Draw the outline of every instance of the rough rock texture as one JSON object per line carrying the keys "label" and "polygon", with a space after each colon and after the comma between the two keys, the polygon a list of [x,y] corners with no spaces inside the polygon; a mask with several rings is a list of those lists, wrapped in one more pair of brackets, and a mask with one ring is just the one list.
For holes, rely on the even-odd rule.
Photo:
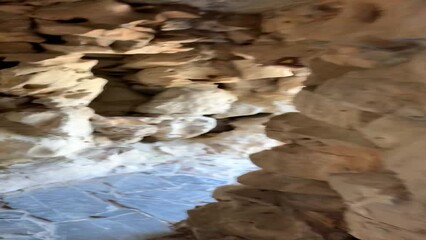
{"label": "rough rock texture", "polygon": [[[160,165],[152,164],[158,152],[169,153],[173,161],[177,155],[191,157],[196,154],[229,156],[230,152],[247,154],[274,147],[251,156],[252,162],[261,168],[238,178],[240,185],[223,186],[214,192],[217,202],[191,210],[186,224],[196,238],[203,240],[346,240],[356,238],[366,240],[420,240],[426,238],[425,205],[425,115],[425,21],[426,5],[423,0],[335,0],[279,2],[273,0],[242,3],[234,0],[222,5],[223,1],[161,1],[175,4],[155,5],[149,0],[28,0],[16,1],[2,0],[0,4],[0,141],[1,191],[5,192],[44,183],[133,171]],[[264,138],[262,123],[267,122],[266,133],[270,138],[286,143],[281,146]],[[262,15],[247,13],[260,7],[275,9]],[[216,12],[211,10],[235,9],[239,5],[241,14]],[[188,2],[192,7],[175,5]],[[299,112],[294,112],[292,102]]]}
{"label": "rough rock texture", "polygon": [[[200,155],[213,159],[212,155],[226,155],[225,159],[246,159],[248,154],[278,145],[278,141],[265,139],[263,124],[269,116],[295,110],[290,102],[309,72],[304,66],[281,61],[281,57],[295,58],[308,56],[304,51],[291,51],[292,47],[274,36],[261,30],[261,14],[250,13],[268,6],[245,4],[237,1],[230,3],[228,9],[241,9],[240,14],[209,11],[221,9],[210,2],[200,1],[187,7],[176,2],[161,5],[147,1],[85,0],[34,0],[12,1],[0,1],[0,37],[0,178],[4,184],[0,188],[0,192],[11,191],[40,184],[144,170],[162,162]],[[263,55],[279,48],[282,55]],[[297,44],[296,49],[307,49],[306,44]],[[241,170],[249,164],[241,164]]]}
{"label": "rough rock texture", "polygon": [[[213,196],[219,201],[189,211],[188,226],[198,240],[224,239],[267,239],[298,240],[305,239],[343,240],[355,238],[365,240],[414,240],[426,238],[424,175],[426,169],[424,148],[425,114],[425,36],[426,4],[422,1],[413,0],[407,1],[337,1],[324,1],[276,10],[266,13],[262,24],[264,32],[272,33],[294,43],[305,43],[320,50],[307,59],[312,73],[304,83],[306,87],[296,95],[294,103],[299,113],[289,113],[272,118],[267,124],[266,131],[269,137],[287,143],[282,146],[251,155],[251,160],[262,169],[248,173],[238,178],[240,185],[225,186],[217,189]],[[279,223],[285,219],[292,223]]]}

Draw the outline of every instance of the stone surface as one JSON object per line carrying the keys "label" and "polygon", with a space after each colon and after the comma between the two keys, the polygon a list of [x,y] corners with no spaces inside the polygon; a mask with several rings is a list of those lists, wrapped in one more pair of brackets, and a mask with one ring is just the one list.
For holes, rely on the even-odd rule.
{"label": "stone surface", "polygon": [[218,114],[226,112],[230,108],[232,103],[238,99],[235,96],[223,90],[214,88],[172,88],[155,96],[151,101],[138,107],[136,111],[144,113],[165,114],[204,115]]}
{"label": "stone surface", "polygon": [[[145,0],[45,0],[41,1],[28,0],[19,2],[1,1],[0,34],[0,153],[0,192],[21,190],[23,192],[4,195],[4,208],[13,207],[0,220],[9,232],[5,239],[49,239],[60,233],[67,238],[85,238],[75,228],[84,228],[93,233],[92,238],[116,238],[107,227],[117,228],[117,233],[138,235],[130,221],[151,225],[157,234],[165,223],[186,219],[185,210],[212,200],[203,195],[204,188],[213,189],[207,178],[220,176],[228,180],[246,171],[257,170],[238,178],[242,185],[222,187],[215,191],[216,202],[190,211],[186,225],[188,232],[200,240],[231,239],[316,239],[345,240],[354,237],[366,240],[425,239],[423,138],[425,114],[424,62],[425,4],[420,0],[370,1],[264,1],[255,4],[251,1],[192,1],[189,6],[175,5],[186,1],[174,1],[169,5],[157,5]],[[156,176],[153,182],[146,176],[109,177],[104,181],[29,191],[24,188],[46,183],[132,172],[142,170],[156,174],[177,173],[176,182],[191,178],[196,184],[177,184],[165,177]],[[225,9],[247,13],[268,6],[274,5],[262,14],[242,14],[208,11]],[[194,172],[203,176],[203,180],[180,176]],[[259,151],[250,157],[261,170],[247,163],[247,155]],[[262,126],[266,122],[266,136],[276,140],[267,140]],[[136,226],[143,233],[146,229],[141,225]]]}
{"label": "stone surface", "polygon": [[[199,204],[215,201],[210,197],[213,188],[227,181],[196,175],[170,174],[170,172],[153,174],[139,173],[112,176],[104,178],[43,187],[39,189],[27,190],[17,193],[1,194],[3,201],[0,210],[0,238],[5,239],[46,240],[69,239],[124,239],[128,240],[149,239],[171,234],[171,224],[183,220],[187,217],[186,211]],[[15,210],[7,210],[5,206]]]}
{"label": "stone surface", "polygon": [[[312,232],[320,234],[319,239],[361,239],[365,240],[394,239],[425,239],[424,206],[424,164],[422,164],[424,139],[420,137],[425,129],[423,125],[424,113],[421,99],[424,95],[424,67],[419,66],[424,56],[424,24],[418,24],[424,20],[425,3],[415,1],[327,1],[313,2],[293,7],[272,10],[264,14],[262,30],[285,40],[310,46],[305,48],[310,53],[299,59],[268,57],[280,55],[278,48],[263,52],[267,57],[253,59],[252,46],[235,50],[244,63],[252,62],[252,69],[266,62],[272,65],[280,63],[293,69],[300,65],[309,65],[312,73],[304,83],[305,87],[294,97],[294,104],[299,112],[273,117],[267,124],[266,135],[287,144],[251,155],[252,162],[263,169],[238,177],[240,184],[221,187],[214,192],[217,202],[191,210],[188,225],[197,239],[230,239],[242,237],[246,239],[292,239],[291,230],[282,228],[274,233],[269,231],[281,218],[290,217],[296,212],[299,220],[309,225]],[[265,206],[272,208],[287,208],[293,211],[280,212],[272,219],[260,212],[247,215],[242,213],[254,212]],[[240,112],[248,115],[263,111],[252,107],[240,106]],[[292,90],[289,83],[283,92]],[[276,73],[270,69],[266,74]],[[275,213],[269,209],[270,217]]]}
{"label": "stone surface", "polygon": [[[182,158],[193,157],[200,161],[195,168],[200,166],[220,162],[220,158],[233,159],[220,165],[218,175],[230,175],[252,166],[244,164],[234,170],[228,167],[238,165],[234,160],[245,160],[249,152],[273,146],[278,142],[266,138],[261,125],[264,121],[252,120],[252,127],[239,127],[232,125],[237,118],[262,114],[275,114],[294,110],[290,102],[300,83],[286,84],[287,80],[306,77],[307,69],[282,58],[306,57],[304,44],[298,45],[295,50],[261,30],[261,14],[250,11],[245,13],[209,12],[217,7],[199,3],[203,9],[174,4],[143,3],[109,0],[98,0],[91,2],[84,0],[27,0],[23,2],[1,2],[1,18],[14,20],[0,22],[0,74],[1,146],[0,178],[5,182],[0,191],[10,191],[41,184],[150,169],[177,158],[189,165],[193,163]],[[248,8],[248,4],[233,2],[228,7]],[[280,48],[278,56],[266,54]],[[262,70],[258,75],[252,69]],[[286,46],[284,50],[277,46]],[[62,174],[55,174],[58,169]]]}

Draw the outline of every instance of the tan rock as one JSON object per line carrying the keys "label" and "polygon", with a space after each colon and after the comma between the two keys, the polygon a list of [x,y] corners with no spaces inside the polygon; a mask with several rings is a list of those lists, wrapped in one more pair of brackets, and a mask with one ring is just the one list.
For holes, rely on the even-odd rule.
{"label": "tan rock", "polygon": [[2,70],[0,73],[0,92],[24,97],[29,96],[37,98],[33,101],[51,107],[61,107],[84,106],[89,104],[102,90],[106,82],[104,79],[95,77],[89,70],[96,64],[96,61],[80,61],[67,63],[60,66],[56,65],[40,66],[34,65],[26,67],[22,66]]}
{"label": "tan rock", "polygon": [[134,81],[141,84],[168,87],[173,87],[192,84],[195,81],[199,81],[215,83],[228,82],[235,82],[239,80],[236,73],[233,70],[226,62],[205,62],[195,63],[196,62],[174,67],[158,67],[145,69],[137,73]]}
{"label": "tan rock", "polygon": [[193,51],[187,51],[189,52],[184,52],[172,54],[167,54],[163,53],[152,55],[138,55],[130,56],[125,59],[125,62],[122,67],[127,68],[138,69],[158,67],[173,67],[187,64],[193,62],[204,60],[208,60],[213,56],[209,56],[209,54],[203,52]]}
{"label": "tan rock", "polygon": [[329,151],[325,151],[321,149],[310,149],[304,146],[293,144],[288,144],[251,155],[251,160],[258,166],[267,171],[274,172],[279,172],[285,175],[293,177],[298,177],[319,180],[328,180],[330,174],[336,173],[373,171],[379,169],[381,164],[374,155],[369,158],[361,158],[356,155],[345,154],[344,152],[337,152],[338,148],[329,147]]}
{"label": "tan rock", "polygon": [[207,87],[209,88],[171,88],[153,97],[151,101],[136,108],[137,112],[147,113],[164,114],[168,115],[170,114],[193,115],[191,116],[202,115],[217,114],[226,112],[230,108],[232,103],[237,100],[237,97],[227,91],[216,88]]}
{"label": "tan rock", "polygon": [[[290,240],[302,239],[304,238],[316,240],[323,239],[317,234],[312,232],[306,224],[297,220],[289,210],[285,211],[279,209],[275,207],[258,205],[253,203],[244,205],[231,202],[222,202],[218,203],[209,204],[202,208],[191,210],[189,212],[190,217],[188,224],[194,229],[196,236],[199,231],[205,231],[225,236],[229,235],[234,236],[239,236],[250,239],[279,240],[287,239]],[[281,234],[285,232],[285,237]]]}
{"label": "tan rock", "polygon": [[161,123],[161,119],[146,118],[130,117],[102,117],[98,116],[92,120],[92,122],[94,129],[97,134],[97,138],[101,136],[106,137],[111,140],[115,143],[119,143],[124,144],[133,143],[141,141],[144,137],[154,135],[158,130],[157,124]]}
{"label": "tan rock", "polygon": [[282,66],[263,66],[254,62],[250,60],[237,60],[232,62],[236,68],[240,72],[242,80],[250,80],[268,78],[274,78],[289,77],[294,75],[292,71],[288,67]]}
{"label": "tan rock", "polygon": [[314,180],[294,177],[290,177],[282,173],[273,172],[269,172],[262,170],[248,173],[239,177],[238,182],[242,184],[260,189],[279,191],[292,193],[309,194],[321,195],[330,196],[335,196],[338,194],[330,188],[327,182],[323,181]]}
{"label": "tan rock", "polygon": [[91,108],[95,109],[96,113],[107,116],[122,116],[127,114],[132,111],[139,105],[148,101],[150,98],[132,89],[126,84],[115,80],[109,79],[108,84],[104,88],[103,92],[89,105]]}
{"label": "tan rock", "polygon": [[[140,15],[134,11],[132,9],[129,5],[111,0],[95,0],[93,1],[78,1],[66,2],[43,7],[38,9],[33,15],[36,18],[48,20],[68,20],[78,18],[86,19],[93,23],[108,24],[120,24],[129,22],[140,19]],[[99,11],[100,5],[105,10]]]}
{"label": "tan rock", "polygon": [[382,148],[394,148],[402,145],[408,142],[410,142],[418,136],[426,133],[426,124],[421,121],[418,121],[391,116],[385,116],[371,122],[364,127],[359,130],[366,138],[373,142],[378,146]]}
{"label": "tan rock", "polygon": [[23,110],[18,110],[1,114],[0,116],[9,121],[22,124],[33,127],[38,131],[42,131],[51,134],[75,137],[90,137],[93,130],[89,120],[94,114],[93,109],[82,107],[84,108],[62,108],[59,110],[27,109]]}
{"label": "tan rock", "polygon": [[92,146],[93,144],[91,136],[92,128],[89,122],[89,118],[93,115],[93,111],[87,108],[68,108],[59,110],[45,110],[36,109],[14,112],[9,112],[1,114],[2,127],[0,137],[2,154],[0,154],[0,159],[38,158],[53,157],[68,155]]}
{"label": "tan rock", "polygon": [[401,179],[404,184],[411,194],[413,199],[423,204],[426,202],[426,192],[423,187],[425,183],[424,172],[426,168],[423,158],[425,150],[424,146],[426,141],[424,136],[416,136],[405,144],[387,152],[384,161],[385,166],[389,169],[396,173],[399,179]]}
{"label": "tan rock", "polygon": [[213,118],[198,116],[190,116],[188,117],[177,117],[169,119],[166,119],[157,125],[158,129],[156,133],[152,135],[155,139],[162,140],[166,140],[183,139],[192,138],[206,133],[215,128],[217,124],[216,120]]}

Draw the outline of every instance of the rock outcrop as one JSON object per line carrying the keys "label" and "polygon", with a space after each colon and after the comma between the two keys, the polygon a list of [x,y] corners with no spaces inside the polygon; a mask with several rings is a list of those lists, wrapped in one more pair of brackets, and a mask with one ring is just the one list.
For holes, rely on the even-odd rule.
{"label": "rock outcrop", "polygon": [[263,31],[275,34],[295,43],[305,42],[310,46],[320,50],[311,56],[308,63],[312,73],[304,83],[305,87],[295,97],[294,104],[299,112],[273,117],[267,124],[266,132],[269,137],[284,142],[284,145],[251,155],[251,160],[262,169],[246,174],[237,179],[240,185],[231,185],[217,189],[214,196],[218,201],[189,211],[187,224],[196,238],[201,240],[224,239],[274,239],[297,240],[306,239],[345,240],[349,239],[380,240],[424,239],[426,224],[424,220],[425,195],[422,186],[425,180],[424,145],[423,133],[426,129],[424,122],[425,83],[424,48],[426,4],[421,1],[380,1],[321,1],[292,8],[286,8],[265,13]]}
{"label": "rock outcrop", "polygon": [[[110,174],[122,171],[137,171],[148,165],[149,157],[141,157],[141,151],[156,149],[163,152],[192,156],[192,152],[223,154],[230,152],[244,154],[271,148],[251,155],[252,163],[261,168],[237,178],[240,184],[221,187],[213,195],[218,201],[189,211],[188,228],[198,240],[350,240],[422,240],[426,238],[425,205],[425,131],[425,21],[426,5],[423,0],[303,0],[273,6],[275,0],[260,1],[256,4],[251,0],[238,9],[238,1],[177,1],[191,6],[176,5],[176,1],[170,1],[131,0],[0,0],[0,168],[1,192],[11,191],[37,184]],[[78,173],[63,168],[81,162]],[[261,124],[266,122],[266,136],[278,141],[265,140]],[[252,10],[272,8],[263,14],[255,14]],[[216,12],[227,8],[230,12]]]}
{"label": "rock outcrop", "polygon": [[[260,135],[263,121],[251,121],[258,126],[245,129],[253,135],[250,141],[241,140],[237,143],[222,144],[220,140],[235,139],[249,134],[231,125],[245,118],[274,115],[294,110],[291,101],[309,72],[306,67],[278,62],[282,56],[296,58],[307,56],[303,51],[291,51],[291,46],[261,31],[261,15],[247,12],[238,14],[207,11],[188,6],[172,4],[158,5],[142,1],[90,0],[26,0],[22,1],[0,1],[0,18],[6,20],[0,22],[0,115],[1,169],[0,178],[7,182],[17,178],[15,169],[19,169],[22,179],[6,185],[0,191],[9,191],[53,181],[72,180],[72,176],[66,174],[41,181],[23,180],[41,178],[43,171],[73,167],[84,159],[86,167],[93,166],[99,174],[85,174],[92,177],[119,171],[115,168],[118,163],[107,164],[107,157],[100,153],[127,151],[140,153],[139,148],[151,149],[162,144],[165,150],[176,141],[192,141],[188,144],[201,143],[207,150],[240,153],[243,146],[258,150],[277,142],[271,140],[260,142],[264,137]],[[264,52],[282,48],[282,55],[264,56]],[[297,49],[306,49],[305,45],[298,44]],[[136,171],[143,169],[142,165],[132,169]],[[49,162],[56,163],[51,167],[46,167]],[[33,176],[27,176],[33,167]],[[204,6],[208,11],[215,7]],[[107,169],[98,169],[103,164]],[[74,176],[81,176],[82,170]]]}

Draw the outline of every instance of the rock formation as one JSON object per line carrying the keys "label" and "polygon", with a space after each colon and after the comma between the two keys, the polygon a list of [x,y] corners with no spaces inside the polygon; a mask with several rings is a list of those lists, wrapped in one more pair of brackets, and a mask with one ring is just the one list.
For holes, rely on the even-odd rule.
{"label": "rock formation", "polygon": [[422,135],[425,130],[425,88],[424,41],[426,4],[422,1],[320,1],[300,6],[280,9],[265,13],[262,26],[264,32],[274,33],[295,44],[304,42],[318,51],[309,58],[308,65],[313,72],[304,83],[305,87],[296,96],[294,102],[299,113],[289,113],[272,118],[267,124],[266,133],[270,137],[286,144],[250,156],[251,160],[262,169],[245,174],[238,179],[240,185],[225,186],[216,190],[214,197],[219,201],[190,211],[187,224],[196,238],[201,240],[230,239],[300,240],[305,239],[343,240],[356,238],[364,240],[410,240],[426,238],[425,203],[423,185],[425,180],[424,141]]}
{"label": "rock formation", "polygon": [[[120,165],[130,165],[127,161],[110,159],[127,152],[136,156],[140,149],[167,148],[177,141],[186,141],[190,144],[200,143],[212,151],[241,153],[239,146],[260,150],[279,143],[271,140],[264,142],[261,127],[265,117],[294,110],[290,101],[309,72],[306,67],[278,62],[283,55],[294,59],[306,54],[302,51],[291,51],[292,47],[271,35],[261,31],[261,15],[247,12],[238,14],[207,11],[188,6],[172,4],[155,5],[143,1],[89,0],[26,0],[22,1],[0,1],[0,95],[0,137],[1,181],[5,182],[0,191],[10,191],[39,184],[97,176],[114,173]],[[256,126],[239,128],[239,122],[252,117]],[[226,144],[220,143],[239,136],[247,136],[252,142],[240,139],[237,143]],[[262,54],[279,48],[284,55]],[[82,163],[87,170],[73,172],[68,168],[80,169]],[[143,170],[143,166],[139,166],[127,171]],[[297,49],[306,49],[305,45],[298,44]],[[139,162],[147,159],[141,155]],[[203,6],[214,10],[215,6]],[[54,171],[62,172],[54,177]],[[252,151],[244,150],[246,155]]]}
{"label": "rock formation", "polygon": [[[251,10],[270,8],[272,0],[243,9],[238,13],[215,11],[239,4],[234,0],[221,6],[220,1],[191,1],[191,7],[176,4],[175,0],[161,6],[147,0],[0,0],[0,172],[0,178],[14,183],[0,188],[2,192],[30,186],[53,173],[54,166],[63,166],[79,159],[87,165],[100,166],[108,157],[117,158],[120,154],[129,159],[140,159],[141,141],[157,144],[178,140],[194,143],[210,143],[218,153],[232,150],[236,137],[243,136],[251,140],[241,143],[247,153],[264,148],[261,124],[266,121],[266,134],[284,145],[251,155],[251,161],[261,169],[238,177],[239,184],[221,187],[213,193],[218,202],[190,210],[186,226],[198,240],[350,240],[421,240],[426,238],[425,199],[426,165],[423,160],[425,141],[425,59],[426,5],[423,0],[307,0],[281,4],[263,14],[254,14]],[[67,173],[57,180],[70,180],[92,170],[82,167],[79,174]],[[115,166],[100,170],[100,174],[109,174]]]}

